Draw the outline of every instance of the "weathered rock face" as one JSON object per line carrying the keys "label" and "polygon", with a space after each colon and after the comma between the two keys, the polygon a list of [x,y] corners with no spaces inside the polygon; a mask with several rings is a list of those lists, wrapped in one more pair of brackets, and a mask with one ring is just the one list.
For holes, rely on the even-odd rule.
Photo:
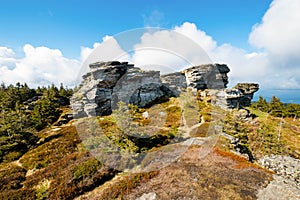
{"label": "weathered rock face", "polygon": [[121,63],[117,61],[110,62],[101,62],[90,64],[90,72],[83,76],[83,81],[80,85],[80,89],[71,99],[75,116],[79,117],[92,116],[111,115],[112,109],[117,108],[117,104],[120,100],[126,103],[132,103],[142,107],[148,107],[156,103],[159,103],[165,101],[170,97],[174,95],[172,91],[162,84],[160,77],[160,73],[157,71],[145,71],[128,64],[127,62]]}
{"label": "weathered rock face", "polygon": [[173,73],[164,75],[161,76],[162,83],[171,89],[175,94],[177,97],[180,93],[180,92],[187,88],[186,78],[184,74],[185,73],[179,72],[175,72],[177,73]]}
{"label": "weathered rock face", "polygon": [[220,90],[214,89],[209,89],[202,92],[201,91],[201,96],[211,96],[214,104],[224,109],[230,109],[237,108],[239,109],[245,107],[250,106],[254,93],[259,90],[259,85],[254,83],[238,83],[237,85],[232,88],[228,89],[218,89]]}
{"label": "weathered rock face", "polygon": [[300,161],[291,157],[278,155],[268,155],[270,156],[265,156],[258,160],[258,164],[274,172],[277,173],[273,175],[273,179],[268,185],[268,186],[260,190],[257,195],[258,199],[299,199],[300,195]]}
{"label": "weathered rock face", "polygon": [[89,72],[83,76],[83,80],[80,86],[79,91],[71,98],[74,115],[83,117],[88,116],[107,115],[111,113],[111,107],[112,91],[118,81],[133,65],[130,65],[126,62],[122,63],[114,61],[115,62],[102,62],[94,63],[90,65],[90,72]]}
{"label": "weathered rock face", "polygon": [[254,92],[258,90],[258,84],[237,84],[234,88],[225,90],[228,80],[227,73],[230,71],[227,65],[221,64],[211,64],[194,66],[179,72],[174,73],[161,76],[159,71],[144,71],[126,62],[110,61],[112,62],[99,62],[90,64],[90,72],[84,75],[78,91],[71,99],[74,112],[76,116],[95,116],[111,114],[112,110],[117,108],[117,103],[121,101],[127,103],[135,104],[140,107],[149,107],[154,104],[163,102],[174,96],[178,96],[180,93],[188,88],[192,88],[196,90],[201,90],[210,89],[209,93],[217,98],[216,104],[224,108],[237,108],[250,105],[251,100]]}
{"label": "weathered rock face", "polygon": [[174,97],[175,95],[169,88],[164,85],[155,83],[149,83],[151,84],[147,84],[143,85],[136,90],[131,97],[129,103],[136,105],[143,108],[153,106],[151,105],[161,103],[167,101],[170,97]]}
{"label": "weathered rock face", "polygon": [[132,96],[135,95],[135,92],[138,92],[138,89],[143,86],[151,83],[156,84],[160,86],[162,85],[162,83],[160,79],[160,72],[158,71],[144,71],[139,68],[134,67],[127,70],[127,71],[118,81],[118,82],[113,89],[112,98],[112,105],[115,109],[116,106],[119,101],[126,102],[124,103],[128,104]]}
{"label": "weathered rock face", "polygon": [[189,68],[183,71],[185,75],[186,79],[187,87],[191,87],[197,89],[197,90],[212,89],[222,89],[227,87],[228,81],[227,73],[230,71],[227,65],[221,64],[207,64],[209,65],[204,65],[196,66]]}
{"label": "weathered rock face", "polygon": [[226,92],[225,96],[228,108],[240,108],[250,106],[254,93],[259,90],[259,85],[254,83],[239,83],[231,89],[228,89],[224,92]]}

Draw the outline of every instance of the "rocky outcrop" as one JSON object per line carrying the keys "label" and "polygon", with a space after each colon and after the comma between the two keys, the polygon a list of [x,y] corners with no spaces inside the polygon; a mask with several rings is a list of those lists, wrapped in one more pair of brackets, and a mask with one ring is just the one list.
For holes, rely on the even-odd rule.
{"label": "rocky outcrop", "polygon": [[[112,105],[114,109],[116,107],[118,102],[121,101],[127,103],[125,104],[132,103],[134,104],[140,101],[129,102],[133,97],[131,96],[135,96],[139,99],[143,99],[144,103],[143,103],[139,105],[146,104],[152,105],[151,104],[151,99],[144,96],[140,98],[140,93],[138,93],[142,90],[145,90],[147,84],[155,84],[157,88],[158,87],[162,86],[162,83],[160,77],[160,72],[158,71],[144,71],[139,68],[135,67],[127,70],[127,71],[118,81],[118,82],[113,89],[112,100]],[[159,97],[163,97],[163,95],[159,94]],[[148,92],[150,90],[149,86],[148,88]],[[158,95],[158,91],[156,94]],[[152,93],[155,92],[154,90]],[[141,88],[143,87],[144,89]],[[152,90],[154,89],[153,87]],[[144,102],[147,101],[149,102]]]}
{"label": "rocky outcrop", "polygon": [[259,159],[258,163],[262,166],[270,170],[274,171],[277,175],[294,182],[300,190],[300,160],[288,156],[274,155],[268,155],[270,156],[265,156]]}
{"label": "rocky outcrop", "polygon": [[111,113],[112,92],[118,81],[133,65],[130,65],[126,62],[122,63],[114,61],[112,62],[99,62],[90,64],[90,72],[89,72],[83,76],[83,80],[79,87],[79,91],[71,98],[72,105],[75,117],[94,116],[103,115],[107,115]]}
{"label": "rocky outcrop", "polygon": [[226,64],[211,64],[195,66],[186,69],[182,71],[161,76],[159,71],[144,71],[139,68],[125,62],[112,61],[110,62],[99,62],[90,64],[90,72],[84,75],[83,80],[79,87],[79,90],[71,99],[75,116],[92,116],[107,115],[111,114],[112,110],[117,107],[117,103],[121,101],[127,104],[130,103],[142,107],[149,107],[154,104],[163,102],[174,96],[179,96],[180,93],[188,88],[195,90],[208,90],[208,94],[216,97],[216,104],[224,108],[238,108],[250,105],[251,100],[254,92],[258,90],[258,84],[239,84],[231,89],[226,89],[228,82],[228,78],[227,74],[230,70]]}
{"label": "rocky outcrop", "polygon": [[71,99],[75,117],[94,116],[108,115],[112,113],[112,109],[117,108],[117,103],[121,101],[134,104],[143,107],[148,107],[156,103],[160,103],[166,100],[170,97],[174,95],[170,89],[163,85],[160,79],[160,71],[144,71],[126,62],[111,61],[113,62],[98,62],[90,65],[90,72],[89,72],[83,76],[83,80],[79,87],[79,90]]}
{"label": "rocky outcrop", "polygon": [[226,88],[226,87],[228,83],[228,78],[227,73],[230,71],[227,65],[223,64],[207,64],[209,65],[204,65],[196,66],[183,70],[183,72],[185,75],[186,79],[187,87],[191,87],[197,89],[197,90],[212,89],[221,89]]}
{"label": "rocky outcrop", "polygon": [[254,93],[259,90],[259,85],[254,83],[239,83],[231,89],[229,89],[225,90],[225,94],[226,104],[229,108],[241,108],[245,107],[250,106],[251,102],[251,101],[253,98]]}
{"label": "rocky outcrop", "polygon": [[238,83],[237,85],[232,88],[228,89],[208,89],[201,92],[200,95],[203,97],[211,97],[212,103],[224,109],[232,109],[236,108],[240,109],[245,107],[250,106],[254,93],[259,90],[259,85],[254,83]]}

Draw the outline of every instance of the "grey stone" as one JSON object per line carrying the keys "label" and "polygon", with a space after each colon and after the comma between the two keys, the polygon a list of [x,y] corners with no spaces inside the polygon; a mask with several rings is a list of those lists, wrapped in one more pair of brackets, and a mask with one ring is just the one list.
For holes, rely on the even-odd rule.
{"label": "grey stone", "polygon": [[130,69],[121,77],[116,85],[113,89],[112,98],[112,108],[116,108],[118,102],[120,101],[124,102],[128,104],[131,98],[131,97],[137,89],[146,84],[153,83],[161,85],[160,74],[158,71],[144,71],[139,68],[134,67]]}
{"label": "grey stone", "polygon": [[138,88],[133,94],[130,99],[129,103],[136,105],[143,108],[152,106],[152,105],[160,103],[167,101],[170,97],[174,97],[175,96],[173,92],[167,87],[164,85],[155,83],[151,83],[149,84],[145,84]]}
{"label": "grey stone", "polygon": [[180,96],[178,95],[187,88],[186,78],[184,74],[185,73],[177,72],[175,73],[174,73],[163,75],[161,77],[162,83],[171,89],[176,96]]}
{"label": "grey stone", "polygon": [[159,71],[144,71],[125,62],[112,61],[110,62],[99,62],[90,64],[90,72],[89,72],[83,76],[83,80],[78,91],[71,99],[75,117],[77,118],[89,116],[99,116],[111,114],[113,109],[117,108],[117,103],[121,101],[125,102],[126,104],[130,103],[135,104],[141,107],[148,107],[156,103],[159,103],[165,101],[172,96],[174,96],[173,92],[168,88],[162,84]]}
{"label": "grey stone", "polygon": [[156,200],[157,198],[156,197],[156,193],[152,192],[148,193],[146,193],[141,196],[141,197],[135,199],[138,200]]}
{"label": "grey stone", "polygon": [[195,66],[186,69],[181,72],[174,73],[161,76],[159,71],[144,71],[127,62],[111,61],[109,62],[98,62],[90,64],[90,71],[83,76],[83,80],[79,87],[79,91],[72,96],[71,101],[75,117],[98,116],[111,114],[112,110],[117,107],[118,102],[132,103],[141,107],[149,107],[154,104],[163,102],[174,96],[179,96],[181,92],[186,90],[187,88],[191,88],[195,91],[208,89],[210,91],[206,94],[216,97],[213,103],[223,108],[239,108],[250,105],[253,95],[258,89],[258,84],[239,84],[231,89],[225,89],[228,83],[227,73],[230,71],[227,65],[221,64],[211,64]]}
{"label": "grey stone", "polygon": [[205,65],[202,65],[191,67],[187,69],[183,70],[183,72],[185,75],[186,79],[187,87],[191,87],[197,89],[197,90],[212,89],[219,89],[226,88],[228,81],[227,73],[230,71],[227,65],[221,64],[209,64]]}
{"label": "grey stone", "polygon": [[96,116],[107,115],[111,113],[111,104],[113,88],[115,87],[119,79],[134,65],[128,65],[128,63],[121,63],[117,61],[113,61],[109,62],[99,62],[90,64],[90,70],[87,74],[83,75],[83,80],[79,87],[78,91],[71,99],[72,107],[76,118],[80,117],[91,116]]}

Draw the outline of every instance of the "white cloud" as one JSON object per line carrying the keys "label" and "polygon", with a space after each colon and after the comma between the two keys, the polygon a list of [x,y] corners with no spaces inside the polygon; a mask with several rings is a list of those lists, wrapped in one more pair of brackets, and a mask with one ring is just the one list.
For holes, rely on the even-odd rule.
{"label": "white cloud", "polygon": [[269,60],[265,53],[257,53],[255,52],[249,53],[242,49],[233,46],[229,44],[224,44],[213,49],[209,54],[215,63],[225,63],[229,65],[231,71],[229,75],[230,81],[230,85],[234,85],[238,82],[257,82],[262,83],[263,80],[267,72],[267,68]]}
{"label": "white cloud", "polygon": [[299,13],[300,5],[300,0],[274,0],[260,23],[255,25],[249,37],[249,42],[255,47],[263,49],[268,55],[269,62],[268,69],[268,76],[266,80],[269,84],[274,86],[277,85],[282,88],[300,88],[300,41],[299,37],[300,33],[300,11]]}
{"label": "white cloud", "polygon": [[27,43],[23,48],[25,56],[21,58],[17,58],[13,50],[6,47],[0,47],[0,81],[9,84],[15,84],[16,82],[27,83],[29,86],[34,87],[43,85],[46,86],[53,83],[57,85],[63,83],[68,86],[73,86],[78,83],[78,82],[90,63],[100,61],[121,60],[125,61],[129,59],[129,56],[120,47],[117,41],[112,36],[104,36],[102,43],[94,43],[93,48],[85,47],[81,47],[81,60],[69,59],[64,57],[61,51],[57,49],[52,49],[45,47],[34,47]]}
{"label": "white cloud", "polygon": [[[147,69],[161,70],[163,73],[181,69],[187,65],[195,65],[212,62],[217,63],[224,63],[228,64],[231,70],[229,75],[231,86],[239,82],[259,82],[262,88],[280,88],[291,89],[300,88],[300,67],[299,69],[300,54],[296,54],[298,50],[286,48],[292,47],[297,43],[297,48],[300,47],[299,40],[295,41],[291,40],[285,40],[285,42],[282,54],[276,54],[266,48],[264,51],[248,52],[246,50],[227,44],[222,44],[218,46],[216,41],[210,36],[200,29],[193,23],[185,22],[181,26],[177,26],[171,30],[157,31],[153,33],[145,33],[141,38],[141,42],[135,45],[135,51],[132,58],[133,63],[140,67]],[[290,34],[287,28],[286,33],[286,38]],[[203,50],[205,51],[199,51],[199,45]],[[206,52],[209,58],[205,59]],[[253,35],[256,29],[254,29],[251,35]],[[276,38],[273,42],[276,43]],[[187,39],[190,38],[192,42]],[[274,7],[272,5],[270,9]]]}
{"label": "white cloud", "polygon": [[197,29],[197,26],[193,23],[186,22],[179,26],[175,26],[174,31],[175,31],[184,35],[188,37],[194,41],[202,48],[207,52],[209,52],[216,48],[217,44],[216,41],[214,41],[212,37],[207,35],[204,31]]}
{"label": "white cloud", "polygon": [[159,70],[163,73],[167,73],[181,70],[185,67],[202,64],[213,63],[224,63],[228,64],[231,70],[230,77],[232,84],[243,81],[254,82],[262,81],[267,73],[268,59],[268,55],[265,53],[248,53],[244,50],[233,46],[229,44],[223,44],[219,47],[216,41],[210,36],[203,31],[197,28],[195,24],[189,22],[185,22],[181,26],[177,26],[170,30],[163,30],[144,34],[141,38],[141,42],[135,45],[135,51],[132,57],[132,61],[135,65],[144,69],[148,69]]}
{"label": "white cloud", "polygon": [[100,46],[100,43],[96,42],[95,44],[94,42],[93,48],[85,47],[81,47],[81,61],[85,61],[94,50],[99,46]]}
{"label": "white cloud", "polygon": [[[181,70],[185,67],[198,64],[210,63],[211,61],[203,48],[196,42],[190,38],[182,34],[180,31],[184,32],[184,29],[190,29],[190,26],[196,26],[194,24],[186,23],[181,27],[177,27],[172,30],[160,30],[153,32],[147,32],[142,35],[140,43],[136,44],[134,47],[134,53],[132,57],[132,62],[136,64],[136,66],[146,69],[160,70],[162,74]],[[199,32],[201,35],[197,39],[201,39],[202,36],[206,41],[205,35]]]}
{"label": "white cloud", "polygon": [[8,84],[14,84],[17,82],[25,82],[34,87],[38,85],[49,85],[52,83],[58,85],[61,83],[72,86],[74,83],[76,77],[74,76],[77,74],[80,67],[80,63],[79,61],[66,58],[62,55],[61,51],[57,49],[50,49],[46,47],[34,47],[30,44],[26,44],[23,48],[25,54],[24,58],[18,59],[15,57],[15,53],[11,50],[7,51],[1,54],[1,60],[5,60],[10,59],[14,61],[14,67],[10,68],[4,64],[0,62],[0,80]]}
{"label": "white cloud", "polygon": [[263,18],[261,23],[255,25],[249,38],[249,42],[258,48],[262,48],[271,53],[275,55],[281,59],[297,59],[300,61],[299,57],[300,47],[300,41],[299,37],[300,33],[300,0],[274,0],[268,10],[265,14]]}
{"label": "white cloud", "polygon": [[128,54],[121,48],[118,42],[114,37],[110,36],[106,36],[102,38],[102,42],[100,43],[96,43],[93,45],[93,49],[82,47],[81,55],[82,61],[84,64],[82,65],[85,65],[85,63],[90,63],[102,61],[120,60],[121,61],[128,60],[129,58]]}

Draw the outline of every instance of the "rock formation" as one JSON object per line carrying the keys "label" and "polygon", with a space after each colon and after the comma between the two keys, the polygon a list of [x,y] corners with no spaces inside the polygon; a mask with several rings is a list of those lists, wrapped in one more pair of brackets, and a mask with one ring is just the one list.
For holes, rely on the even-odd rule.
{"label": "rock formation", "polygon": [[195,66],[188,68],[183,71],[160,76],[160,71],[144,71],[139,68],[125,62],[112,61],[110,62],[99,62],[90,64],[90,71],[83,76],[83,80],[79,87],[79,90],[71,99],[75,116],[95,116],[111,114],[112,110],[117,107],[117,103],[121,101],[142,107],[149,107],[154,104],[161,103],[169,99],[170,97],[177,96],[188,88],[198,91],[204,91],[203,96],[209,95],[217,97],[215,103],[223,108],[239,108],[245,106],[249,106],[254,93],[258,90],[258,84],[251,84],[245,83],[237,84],[233,89],[226,89],[228,82],[228,78],[227,74],[230,70],[226,64],[211,64]]}
{"label": "rock formation", "polygon": [[225,92],[225,96],[226,106],[229,108],[240,108],[250,106],[254,93],[259,90],[259,85],[254,83],[239,83],[231,89],[226,89]]}
{"label": "rock formation", "polygon": [[116,85],[118,81],[128,70],[128,69],[133,67],[133,65],[128,65],[128,63],[123,63],[112,61],[114,62],[106,62],[108,63],[100,62],[90,64],[90,72],[89,72],[83,76],[83,80],[79,87],[79,91],[74,95],[71,100],[73,109],[74,111],[74,115],[82,117],[86,116],[107,115],[111,113],[111,109],[112,91]]}
{"label": "rock formation", "polygon": [[187,85],[187,87],[191,87],[197,89],[197,90],[212,89],[222,89],[227,87],[228,81],[227,73],[230,71],[227,65],[221,64],[208,64],[206,65],[194,66],[190,68],[183,70],[184,75],[185,74]]}
{"label": "rock formation", "polygon": [[141,107],[148,107],[156,103],[160,103],[169,99],[169,98],[175,94],[168,88],[162,84],[159,71],[144,71],[125,62],[111,61],[113,62],[98,62],[90,65],[90,72],[89,72],[83,76],[83,80],[79,87],[79,90],[71,99],[75,117],[94,116],[98,116],[111,114],[113,108],[117,108],[117,103],[120,101],[137,105]]}

